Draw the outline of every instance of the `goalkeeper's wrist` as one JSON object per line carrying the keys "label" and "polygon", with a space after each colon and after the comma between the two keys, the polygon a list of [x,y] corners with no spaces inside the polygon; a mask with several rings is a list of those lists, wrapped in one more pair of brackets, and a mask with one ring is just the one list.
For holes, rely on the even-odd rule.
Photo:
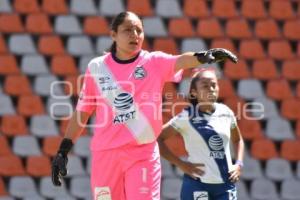
{"label": "goalkeeper's wrist", "polygon": [[63,155],[63,156],[67,156],[68,152],[69,153],[73,146],[73,144],[72,140],[68,138],[64,138],[62,141],[58,150],[58,155],[59,153]]}
{"label": "goalkeeper's wrist", "polygon": [[207,63],[206,52],[207,51],[199,51],[201,52],[196,52],[192,55],[195,56],[200,64],[202,64]]}

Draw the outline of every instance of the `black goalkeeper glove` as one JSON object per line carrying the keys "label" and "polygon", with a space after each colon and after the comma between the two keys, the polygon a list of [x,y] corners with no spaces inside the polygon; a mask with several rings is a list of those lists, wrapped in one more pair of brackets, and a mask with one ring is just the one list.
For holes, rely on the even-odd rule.
{"label": "black goalkeeper glove", "polygon": [[223,61],[227,59],[230,59],[232,62],[237,63],[238,60],[236,55],[235,55],[231,52],[228,50],[221,48],[214,48],[206,51],[203,51],[195,53],[194,56],[196,56],[199,62],[203,64],[206,63],[210,64],[213,63]]}
{"label": "black goalkeeper glove", "polygon": [[71,139],[64,138],[61,143],[58,151],[52,162],[52,181],[55,186],[61,186],[61,178],[67,175],[67,164],[68,160],[67,155],[68,153],[71,149],[73,145],[73,143]]}

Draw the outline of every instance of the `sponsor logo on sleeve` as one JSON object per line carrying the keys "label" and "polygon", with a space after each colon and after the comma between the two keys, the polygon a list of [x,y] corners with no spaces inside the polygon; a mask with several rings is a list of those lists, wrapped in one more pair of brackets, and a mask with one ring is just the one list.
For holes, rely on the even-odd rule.
{"label": "sponsor logo on sleeve", "polygon": [[108,187],[96,187],[94,190],[95,200],[112,200],[110,188]]}

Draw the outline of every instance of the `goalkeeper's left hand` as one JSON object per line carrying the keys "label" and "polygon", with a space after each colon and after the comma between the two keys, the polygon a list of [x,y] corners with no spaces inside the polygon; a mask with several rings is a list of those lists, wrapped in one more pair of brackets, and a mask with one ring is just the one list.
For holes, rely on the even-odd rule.
{"label": "goalkeeper's left hand", "polygon": [[205,63],[209,63],[209,64],[226,60],[226,59],[230,59],[232,62],[237,63],[238,60],[236,55],[233,54],[233,53],[226,49],[220,48],[214,48],[206,51],[203,51],[195,53],[194,56],[196,56],[199,62],[203,64]]}

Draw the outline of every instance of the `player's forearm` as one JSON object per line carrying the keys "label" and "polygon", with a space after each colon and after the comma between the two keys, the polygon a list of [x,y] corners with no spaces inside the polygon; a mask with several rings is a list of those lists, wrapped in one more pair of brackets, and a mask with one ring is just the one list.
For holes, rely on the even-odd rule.
{"label": "player's forearm", "polygon": [[161,156],[163,157],[171,163],[177,166],[180,166],[182,162],[182,160],[178,158],[175,154],[172,153],[168,147],[164,142],[163,140],[158,140],[159,147]]}
{"label": "player's forearm", "polygon": [[181,69],[186,69],[196,67],[202,64],[198,61],[198,60],[196,56],[194,56],[194,52],[188,52],[186,53],[185,53],[181,55],[177,58],[176,65],[176,71],[180,70]]}
{"label": "player's forearm", "polygon": [[240,139],[236,141],[233,143],[235,151],[236,151],[236,160],[243,161],[244,153],[244,142],[242,138],[240,138]]}

